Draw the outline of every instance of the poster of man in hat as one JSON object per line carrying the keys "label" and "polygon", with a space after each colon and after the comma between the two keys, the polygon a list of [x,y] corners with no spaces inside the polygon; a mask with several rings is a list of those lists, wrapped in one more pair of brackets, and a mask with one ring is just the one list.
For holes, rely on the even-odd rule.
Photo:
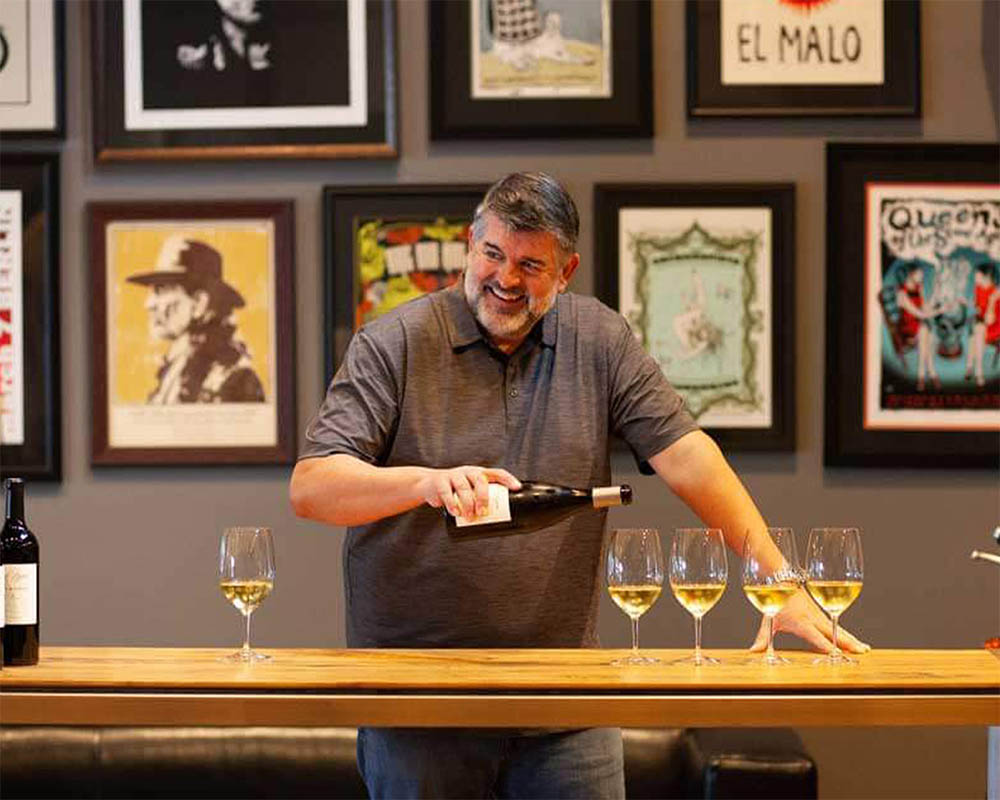
{"label": "poster of man in hat", "polygon": [[273,225],[268,220],[225,220],[198,222],[133,220],[114,222],[107,227],[108,386],[109,436],[113,447],[188,446],[266,446],[275,442],[276,431]]}

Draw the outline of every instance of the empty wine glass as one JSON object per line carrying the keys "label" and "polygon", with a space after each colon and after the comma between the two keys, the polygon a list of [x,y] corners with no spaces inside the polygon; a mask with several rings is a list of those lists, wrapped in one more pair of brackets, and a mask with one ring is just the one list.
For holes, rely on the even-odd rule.
{"label": "empty wine glass", "polygon": [[753,536],[748,532],[744,542],[743,553],[742,583],[744,592],[751,604],[765,616],[767,627],[767,650],[763,660],[771,665],[792,663],[788,659],[775,654],[773,645],[774,631],[774,618],[798,590],[802,579],[794,534],[792,528],[766,528],[766,535]]}
{"label": "empty wine glass", "polygon": [[632,624],[632,649],[629,656],[610,662],[615,665],[659,663],[659,658],[639,655],[638,638],[638,620],[660,596],[664,579],[664,567],[659,532],[654,529],[613,529],[606,550],[606,572],[608,589],[612,599],[619,608],[630,617]]}
{"label": "empty wine glass", "polygon": [[839,649],[837,638],[840,614],[849,607],[860,594],[863,583],[863,559],[860,532],[857,528],[841,527],[813,528],[809,535],[806,558],[806,586],[810,595],[831,616],[833,649],[828,655],[815,659],[814,664],[833,664],[856,663]]}
{"label": "empty wine glass", "polygon": [[670,585],[675,598],[695,619],[695,650],[693,656],[682,660],[691,661],[696,665],[720,663],[717,659],[701,654],[701,619],[718,601],[724,592],[728,577],[728,569],[724,542],[721,529],[716,528],[679,528],[674,531],[669,568]]}
{"label": "empty wine glass", "polygon": [[275,564],[273,543],[270,529],[265,527],[231,527],[224,530],[221,541],[219,570],[220,588],[223,594],[245,617],[245,635],[241,650],[226,656],[223,660],[249,662],[270,659],[269,656],[250,649],[250,625],[252,612],[269,596],[273,588],[275,576]]}

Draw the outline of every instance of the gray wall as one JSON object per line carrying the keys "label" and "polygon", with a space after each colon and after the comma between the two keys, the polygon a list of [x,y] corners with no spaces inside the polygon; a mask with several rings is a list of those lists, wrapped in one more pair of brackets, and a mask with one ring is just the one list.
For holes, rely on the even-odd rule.
{"label": "gray wall", "polygon": [[[659,0],[654,5],[656,137],[649,141],[471,143],[431,144],[428,140],[425,5],[417,0],[401,0],[399,8],[401,156],[398,162],[342,162],[94,165],[91,153],[89,41],[83,3],[68,3],[68,133],[63,150],[61,287],[64,480],[60,485],[30,487],[29,522],[41,538],[43,641],[50,645],[236,646],[240,632],[238,617],[218,593],[214,571],[219,532],[227,523],[271,524],[277,535],[278,577],[275,595],[254,617],[255,642],[269,646],[334,647],[344,645],[340,549],[344,532],[295,519],[287,503],[288,468],[92,469],[89,464],[89,294],[84,204],[92,200],[290,197],[296,200],[296,314],[298,413],[301,429],[323,395],[320,188],[324,183],[485,182],[514,169],[545,169],[564,179],[580,205],[582,266],[572,288],[586,294],[594,289],[592,183],[603,181],[790,181],[797,185],[797,452],[785,455],[734,455],[730,458],[769,519],[802,531],[818,523],[848,522],[864,528],[867,581],[863,595],[845,617],[846,625],[878,647],[974,648],[1000,631],[1000,572],[968,559],[969,550],[988,545],[987,532],[999,521],[997,474],[884,470],[825,471],[822,467],[824,268],[824,139],[829,138],[990,141],[997,137],[995,63],[983,64],[984,15],[996,46],[996,9],[975,0],[926,0],[923,4],[923,121],[686,121],[684,113],[683,3]],[[982,797],[985,779],[985,732],[976,730],[815,730],[802,730],[819,763],[824,797]],[[616,478],[636,485],[638,504],[612,512],[612,522],[652,524],[667,530],[693,518],[655,479],[642,478],[624,458],[615,464]],[[741,647],[749,643],[757,618],[738,592],[730,591],[706,621],[706,646]],[[668,596],[642,621],[642,641],[649,646],[685,647],[692,639],[691,621]],[[626,646],[627,620],[606,603],[600,627],[606,645]]]}

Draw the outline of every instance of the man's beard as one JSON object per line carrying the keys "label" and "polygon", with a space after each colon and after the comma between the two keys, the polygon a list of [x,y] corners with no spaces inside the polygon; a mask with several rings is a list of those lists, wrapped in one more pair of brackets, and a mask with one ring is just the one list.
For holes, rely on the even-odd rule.
{"label": "man's beard", "polygon": [[558,292],[558,285],[554,284],[551,291],[546,297],[536,298],[524,291],[526,303],[515,312],[505,313],[491,308],[486,295],[490,287],[499,290],[493,281],[477,284],[470,270],[466,269],[464,274],[463,285],[466,298],[476,320],[492,336],[501,340],[517,339],[527,335],[532,328],[553,306]]}

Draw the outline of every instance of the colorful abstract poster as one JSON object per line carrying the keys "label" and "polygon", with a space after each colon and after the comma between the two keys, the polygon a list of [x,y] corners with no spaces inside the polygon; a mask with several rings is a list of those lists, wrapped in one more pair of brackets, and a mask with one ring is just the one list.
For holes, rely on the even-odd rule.
{"label": "colorful abstract poster", "polygon": [[7,445],[24,445],[24,349],[22,223],[22,192],[12,191],[0,191],[0,443]]}
{"label": "colorful abstract poster", "polygon": [[721,85],[882,85],[885,80],[885,36],[883,0],[721,0],[720,33]]}
{"label": "colorful abstract poster", "polygon": [[612,93],[610,0],[468,0],[471,4],[471,94],[474,99],[545,98],[587,97],[608,98]]}
{"label": "colorful abstract poster", "polygon": [[178,221],[135,220],[111,222],[106,228],[106,263],[108,439],[111,447],[268,447],[278,443],[277,406],[275,239],[274,222],[266,218]]}
{"label": "colorful abstract poster", "polygon": [[358,289],[354,323],[355,329],[400,305],[419,296],[453,284],[459,279],[466,262],[468,225],[467,219],[439,218],[423,220],[415,219],[362,218],[356,221],[356,276]]}
{"label": "colorful abstract poster", "polygon": [[895,183],[873,182],[866,184],[866,233],[864,363],[864,427],[871,429],[960,430],[1000,430],[1000,184]]}
{"label": "colorful abstract poster", "polygon": [[702,426],[716,428],[769,428],[773,425],[772,370],[772,211],[767,207],[691,208],[635,208],[619,210],[619,307],[648,352],[654,357],[676,390],[684,396],[688,409]]}

